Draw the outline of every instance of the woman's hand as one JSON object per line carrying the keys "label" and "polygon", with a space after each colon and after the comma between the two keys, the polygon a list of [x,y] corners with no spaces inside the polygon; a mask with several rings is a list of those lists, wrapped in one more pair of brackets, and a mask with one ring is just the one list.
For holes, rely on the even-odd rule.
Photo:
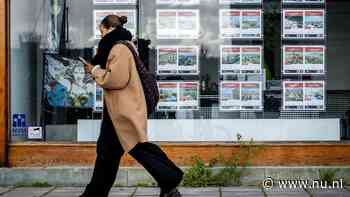
{"label": "woman's hand", "polygon": [[85,65],[84,63],[84,68],[86,73],[91,74],[92,70],[94,67],[94,66],[88,63],[86,63]]}

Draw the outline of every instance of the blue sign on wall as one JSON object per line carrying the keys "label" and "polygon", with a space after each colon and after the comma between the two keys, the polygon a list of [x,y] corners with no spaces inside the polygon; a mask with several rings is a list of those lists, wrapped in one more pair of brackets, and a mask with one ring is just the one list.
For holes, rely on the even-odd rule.
{"label": "blue sign on wall", "polygon": [[13,128],[18,127],[26,127],[26,115],[24,114],[13,114],[12,126]]}

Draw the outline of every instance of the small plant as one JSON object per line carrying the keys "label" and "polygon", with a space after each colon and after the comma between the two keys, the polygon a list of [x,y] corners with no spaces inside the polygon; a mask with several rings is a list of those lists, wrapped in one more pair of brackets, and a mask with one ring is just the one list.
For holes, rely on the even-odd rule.
{"label": "small plant", "polygon": [[336,173],[340,170],[336,169],[320,169],[319,172],[319,179],[323,182],[328,182],[326,183],[331,184],[336,178]]}
{"label": "small plant", "polygon": [[137,183],[136,186],[139,187],[152,187],[156,185],[157,184],[151,181],[141,181]]}
{"label": "small plant", "polygon": [[209,185],[210,185],[212,177],[212,173],[211,171],[200,158],[196,157],[193,157],[194,163],[194,165],[189,169],[188,169],[184,175],[183,182],[183,186],[192,187],[206,187]]}
{"label": "small plant", "polygon": [[21,182],[16,184],[16,187],[50,187],[53,186],[48,183],[46,182],[41,182],[37,181],[39,182],[29,183]]}

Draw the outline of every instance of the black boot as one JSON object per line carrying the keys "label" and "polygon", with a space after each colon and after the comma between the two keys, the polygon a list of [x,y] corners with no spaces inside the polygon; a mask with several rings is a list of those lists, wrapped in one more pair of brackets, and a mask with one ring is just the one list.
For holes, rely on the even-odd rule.
{"label": "black boot", "polygon": [[162,190],[160,194],[160,197],[181,197],[181,195],[177,188],[175,188],[169,191],[170,192],[165,192]]}

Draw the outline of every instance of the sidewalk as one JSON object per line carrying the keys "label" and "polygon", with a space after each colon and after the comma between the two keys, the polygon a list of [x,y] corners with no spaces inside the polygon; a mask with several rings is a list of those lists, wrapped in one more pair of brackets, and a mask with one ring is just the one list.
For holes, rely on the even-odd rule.
{"label": "sidewalk", "polygon": [[[339,190],[319,190],[315,191],[293,190],[274,190],[264,191],[258,187],[211,187],[209,188],[180,188],[180,191],[184,197],[261,197],[265,196],[282,197],[307,197],[311,196],[318,197],[350,197],[350,188]],[[20,187],[2,187],[0,190],[0,196],[3,197],[76,197],[80,195],[84,188],[80,187],[50,187],[46,188]],[[159,188],[150,188],[128,187],[124,188],[116,187],[110,192],[110,197],[159,197]]]}

